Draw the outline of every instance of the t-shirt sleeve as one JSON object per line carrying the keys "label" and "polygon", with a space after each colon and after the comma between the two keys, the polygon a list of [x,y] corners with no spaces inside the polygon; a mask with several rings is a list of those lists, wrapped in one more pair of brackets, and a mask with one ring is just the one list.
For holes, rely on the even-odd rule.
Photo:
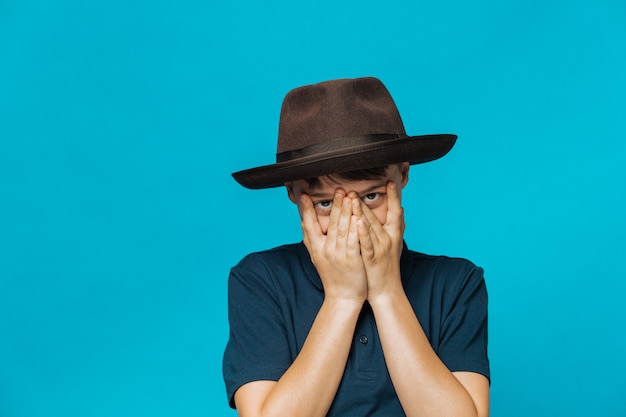
{"label": "t-shirt sleeve", "polygon": [[487,348],[488,340],[488,299],[486,286],[483,276],[483,270],[464,260],[464,265],[457,269],[456,278],[446,292],[439,345],[438,355],[450,371],[466,371],[479,373],[490,379],[490,371]]}
{"label": "t-shirt sleeve", "polygon": [[265,266],[262,261],[250,255],[231,270],[228,286],[228,312],[230,328],[229,340],[226,347],[223,360],[223,374],[230,406],[235,409],[234,398],[235,391],[246,383],[259,380],[278,380],[291,364],[291,357],[288,346],[280,305]]}

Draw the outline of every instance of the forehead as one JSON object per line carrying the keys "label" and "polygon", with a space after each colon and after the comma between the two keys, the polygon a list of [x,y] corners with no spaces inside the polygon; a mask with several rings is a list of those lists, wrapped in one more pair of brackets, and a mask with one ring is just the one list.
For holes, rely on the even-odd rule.
{"label": "forehead", "polygon": [[309,184],[306,180],[295,181],[293,184],[296,189],[312,196],[332,196],[336,189],[341,189],[347,192],[353,191],[359,195],[363,195],[385,186],[388,182],[394,178],[394,171],[391,167],[386,170],[385,175],[379,178],[358,180],[349,180],[340,178],[333,175],[318,177],[318,183],[314,185]]}

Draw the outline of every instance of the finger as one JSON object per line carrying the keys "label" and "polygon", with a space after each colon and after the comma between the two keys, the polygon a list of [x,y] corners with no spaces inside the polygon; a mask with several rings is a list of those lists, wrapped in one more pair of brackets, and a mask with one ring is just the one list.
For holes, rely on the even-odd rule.
{"label": "finger", "polygon": [[[356,194],[354,194],[354,198],[352,201],[352,210],[353,214],[357,216],[362,222],[368,233],[373,233],[372,226],[371,222],[372,218],[376,220],[375,223],[379,223],[373,214]],[[364,212],[364,208],[370,212],[367,216]]]}
{"label": "finger", "polygon": [[381,254],[385,253],[389,238],[376,217],[367,206],[367,205],[361,202],[361,207],[363,215],[360,219],[362,223],[362,228],[360,231],[360,239],[362,246],[361,252],[363,256],[363,259],[372,260]]}
{"label": "finger", "polygon": [[369,234],[370,232],[371,226],[370,222],[366,216],[363,209],[365,206],[363,202],[357,197],[352,200],[352,210],[353,214],[357,216],[364,224],[368,232]]}
{"label": "finger", "polygon": [[374,245],[372,241],[372,236],[370,232],[370,229],[366,221],[362,218],[358,218],[357,223],[358,236],[361,252],[362,257],[368,260],[373,259],[375,254]]}
{"label": "finger", "polygon": [[386,234],[383,228],[378,219],[369,208],[367,205],[360,201],[360,207],[362,214],[361,218],[363,219],[370,233],[373,245],[376,246],[381,240],[385,238]]}
{"label": "finger", "polygon": [[397,183],[393,182],[389,182],[387,185],[388,205],[387,216],[385,224],[383,227],[389,236],[396,241],[403,238],[405,228],[404,215],[404,211],[401,205],[400,192],[399,194]]}
{"label": "finger", "polygon": [[352,197],[352,210],[353,214],[360,218],[363,216],[363,215],[361,207],[361,201],[355,193],[352,193],[348,195]]}
{"label": "finger", "polygon": [[313,248],[312,249],[311,241],[309,235],[306,230],[304,226],[304,222],[301,223],[303,238],[303,242],[309,253],[310,255]]}
{"label": "finger", "polygon": [[352,215],[350,219],[350,227],[348,235],[346,249],[349,256],[358,256],[360,250],[359,233],[358,223],[359,221],[358,216]]}
{"label": "finger", "polygon": [[341,212],[338,224],[336,237],[335,248],[338,252],[336,253],[345,253],[347,245],[348,236],[351,223],[352,212],[351,201],[352,199],[348,197],[344,197],[341,203]]}
{"label": "finger", "polygon": [[316,239],[322,236],[322,232],[321,227],[317,219],[317,216],[311,199],[307,194],[302,194],[300,198],[300,202],[302,221],[301,221],[304,238],[306,243],[312,239]]}
{"label": "finger", "polygon": [[329,222],[328,227],[326,234],[329,239],[334,242],[336,239],[337,231],[339,226],[339,222],[341,217],[341,206],[345,193],[340,188],[334,192],[333,204],[329,218]]}
{"label": "finger", "polygon": [[397,187],[397,183],[390,181],[387,185],[387,194],[388,198],[387,203],[387,215],[386,224],[391,224],[400,225],[403,220],[403,210],[401,206],[400,194]]}

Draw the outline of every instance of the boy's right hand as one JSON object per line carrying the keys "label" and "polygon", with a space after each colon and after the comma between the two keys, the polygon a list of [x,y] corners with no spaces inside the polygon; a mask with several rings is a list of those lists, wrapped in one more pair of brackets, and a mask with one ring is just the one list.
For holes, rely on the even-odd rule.
{"label": "boy's right hand", "polygon": [[322,281],[326,299],[346,299],[360,302],[364,302],[367,297],[367,279],[363,262],[360,252],[360,247],[357,226],[357,219],[352,210],[352,198],[348,197],[343,190],[336,190],[334,196],[327,233],[323,235],[311,197],[305,194],[301,195],[301,208],[303,240]]}

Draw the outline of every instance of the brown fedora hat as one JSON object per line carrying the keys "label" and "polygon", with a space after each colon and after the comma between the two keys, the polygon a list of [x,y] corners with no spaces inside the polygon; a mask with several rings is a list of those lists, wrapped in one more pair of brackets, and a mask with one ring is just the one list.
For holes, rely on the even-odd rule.
{"label": "brown fedora hat", "polygon": [[457,136],[449,134],[407,136],[397,108],[391,96],[381,81],[372,77],[334,80],[301,87],[290,91],[284,98],[280,117],[276,163],[232,173],[236,181],[247,188],[256,189],[278,187],[286,182],[311,178],[337,173],[377,167],[402,162],[413,164],[423,163],[442,157],[454,146]]}

